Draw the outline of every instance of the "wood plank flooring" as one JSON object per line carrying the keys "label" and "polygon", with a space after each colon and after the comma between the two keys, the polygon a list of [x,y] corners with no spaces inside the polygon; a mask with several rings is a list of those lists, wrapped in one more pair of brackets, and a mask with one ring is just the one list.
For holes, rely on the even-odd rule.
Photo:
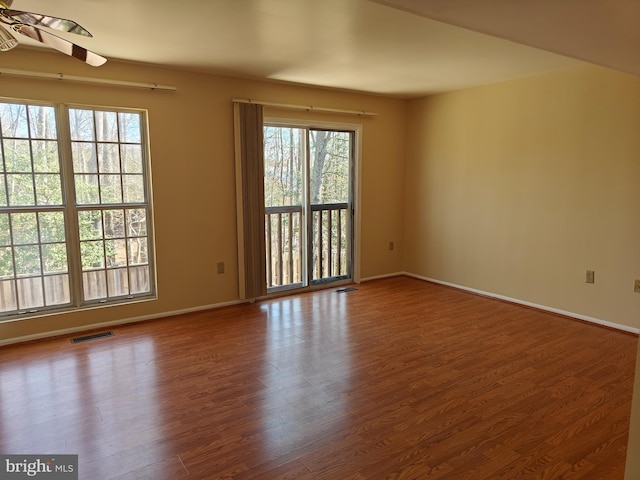
{"label": "wood plank flooring", "polygon": [[350,293],[323,291],[113,328],[115,336],[72,345],[67,336],[0,348],[0,452],[22,454],[79,454],[81,480],[147,479],[465,479],[474,480],[555,479],[623,480],[637,340],[636,336],[405,277],[366,282]]}

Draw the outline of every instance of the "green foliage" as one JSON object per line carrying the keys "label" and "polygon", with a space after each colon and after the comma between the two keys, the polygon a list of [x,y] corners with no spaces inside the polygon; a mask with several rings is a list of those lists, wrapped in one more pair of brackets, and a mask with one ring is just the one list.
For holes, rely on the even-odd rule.
{"label": "green foliage", "polygon": [[0,279],[13,278],[14,274],[12,249],[9,247],[0,247]]}
{"label": "green foliage", "polygon": [[11,240],[9,222],[9,215],[3,212],[0,216],[0,246],[4,246],[11,245]]}
{"label": "green foliage", "polygon": [[55,243],[53,244],[48,244],[42,245],[42,249],[44,273],[62,273],[68,271],[66,245],[63,243]]}
{"label": "green foliage", "polygon": [[13,233],[13,243],[17,245],[25,245],[38,243],[38,229],[36,213],[15,213],[11,215],[11,221]]}
{"label": "green foliage", "polygon": [[33,164],[35,172],[44,173],[56,173],[60,172],[60,162],[58,152],[58,146],[56,141],[47,141],[33,140],[31,143]]}
{"label": "green foliage", "polygon": [[36,200],[38,205],[54,205],[59,206],[63,205],[62,196],[61,177],[57,174],[36,174],[34,179],[36,186]]}
{"label": "green foliage", "polygon": [[98,175],[81,175],[75,174],[74,178],[76,198],[76,203],[79,205],[94,205],[100,203],[100,196],[98,179]]}
{"label": "green foliage", "polygon": [[0,174],[0,207],[6,207],[8,203],[5,182],[6,178],[4,174]]}
{"label": "green foliage", "polygon": [[100,175],[99,179],[100,183],[100,187],[101,203],[106,204],[114,204],[123,202],[121,176],[119,175]]}
{"label": "green foliage", "polygon": [[39,245],[25,245],[23,246],[15,246],[14,251],[16,274],[18,277],[23,276],[28,276],[39,275],[41,272],[41,259]]}
{"label": "green foliage", "polygon": [[9,223],[9,214],[0,214],[0,279],[9,278],[13,277],[14,268],[13,267],[13,256],[11,246],[11,239]]}
{"label": "green foliage", "polygon": [[41,266],[44,266],[45,273],[68,271],[65,238],[64,215],[61,211],[51,212],[0,214],[0,278],[13,278],[15,265],[15,274],[20,276],[41,274]]}
{"label": "green foliage", "polygon": [[[82,265],[84,270],[99,268],[112,268],[126,265],[129,257],[129,264],[139,264],[149,262],[146,253],[147,244],[146,231],[146,209],[108,209],[106,210],[87,210],[78,212],[78,222],[81,245]],[[127,244],[126,236],[139,238],[131,238]]]}
{"label": "green foliage", "polygon": [[40,241],[44,243],[65,242],[65,234],[64,213],[60,210],[55,212],[42,212],[38,214],[40,233]]}
{"label": "green foliage", "polygon": [[78,211],[78,224],[81,243],[81,258],[83,270],[104,267],[104,256],[103,235],[102,212],[99,210]]}
{"label": "green foliage", "polygon": [[11,139],[4,139],[3,141],[5,164],[5,170],[8,172],[20,172],[18,173],[32,172],[30,145],[29,140]]}
{"label": "green foliage", "polygon": [[32,174],[7,174],[6,176],[8,200],[9,205],[14,206],[31,206],[35,205],[35,195],[33,183],[33,178]]}
{"label": "green foliage", "polygon": [[81,251],[82,267],[83,271],[98,268],[104,268],[104,245],[103,241],[89,241],[87,242],[81,242]]}

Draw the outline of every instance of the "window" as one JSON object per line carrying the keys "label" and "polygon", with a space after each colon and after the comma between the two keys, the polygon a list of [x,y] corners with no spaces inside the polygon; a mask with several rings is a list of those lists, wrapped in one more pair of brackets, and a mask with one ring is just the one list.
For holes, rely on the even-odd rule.
{"label": "window", "polygon": [[156,295],[152,259],[151,210],[144,112],[139,111],[95,109],[7,102],[0,102],[0,315],[30,314],[53,309],[78,307],[99,303],[119,302]]}

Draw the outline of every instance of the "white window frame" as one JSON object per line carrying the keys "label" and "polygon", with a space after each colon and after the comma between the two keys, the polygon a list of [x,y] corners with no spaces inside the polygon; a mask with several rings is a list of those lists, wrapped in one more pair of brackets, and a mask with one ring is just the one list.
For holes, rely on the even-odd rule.
{"label": "white window frame", "polygon": [[[89,105],[67,104],[0,97],[0,103],[53,108],[56,122],[58,153],[60,168],[59,175],[62,193],[62,205],[53,207],[37,205],[31,206],[9,206],[0,200],[0,214],[14,214],[18,212],[63,211],[65,219],[65,238],[69,295],[69,301],[62,304],[46,304],[43,291],[43,305],[4,311],[0,307],[0,322],[45,315],[51,313],[72,311],[89,308],[157,299],[157,288],[151,181],[150,152],[148,130],[148,115],[146,110],[140,109],[109,107],[98,107]],[[141,151],[141,172],[128,176],[123,170],[111,176],[124,184],[127,178],[142,177],[143,197],[141,201],[125,202],[125,193],[121,202],[78,205],[76,201],[71,132],[69,114],[72,109],[86,110],[93,112],[114,112],[120,122],[119,114],[133,114],[140,117],[140,140],[135,142]],[[82,240],[80,236],[78,216],[81,211],[109,211],[113,214],[121,212],[145,213],[146,231],[144,235],[131,233],[133,229],[126,221],[122,227],[123,234],[114,234],[110,237],[103,231],[102,241],[106,245],[103,269],[105,279],[119,276],[119,272],[125,272],[127,291],[131,288],[131,271],[143,269],[147,271],[148,290],[123,293],[123,286],[115,294],[101,297],[85,298],[81,249]],[[106,244],[121,246],[125,244],[126,260],[123,266],[108,266],[111,256],[107,255]],[[117,140],[100,142],[95,138],[87,144],[109,143],[118,152],[121,170],[124,162],[121,151],[133,142],[122,140],[119,129]],[[138,255],[136,262],[145,259],[147,263],[131,264],[130,244],[133,239],[140,245],[140,239],[146,240],[146,255]],[[44,266],[42,231],[36,243],[41,253],[39,275],[35,274],[32,278],[41,278],[44,286],[46,274]],[[3,167],[0,171],[0,182],[5,182],[7,175]],[[16,286],[19,279],[18,272],[14,270],[12,279]],[[15,238],[11,236],[11,250],[15,254]],[[0,149],[0,161],[5,161]],[[15,296],[20,297],[16,289]]]}

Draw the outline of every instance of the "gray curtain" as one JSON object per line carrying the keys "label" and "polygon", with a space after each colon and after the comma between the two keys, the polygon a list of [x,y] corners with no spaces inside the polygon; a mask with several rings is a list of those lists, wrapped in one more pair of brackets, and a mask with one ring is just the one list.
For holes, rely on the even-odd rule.
{"label": "gray curtain", "polygon": [[244,299],[253,299],[266,295],[266,266],[265,233],[264,180],[263,145],[263,106],[255,104],[237,103],[235,107],[237,135],[237,147],[240,151],[236,153],[240,163],[239,184],[241,189],[242,227],[244,263]]}

